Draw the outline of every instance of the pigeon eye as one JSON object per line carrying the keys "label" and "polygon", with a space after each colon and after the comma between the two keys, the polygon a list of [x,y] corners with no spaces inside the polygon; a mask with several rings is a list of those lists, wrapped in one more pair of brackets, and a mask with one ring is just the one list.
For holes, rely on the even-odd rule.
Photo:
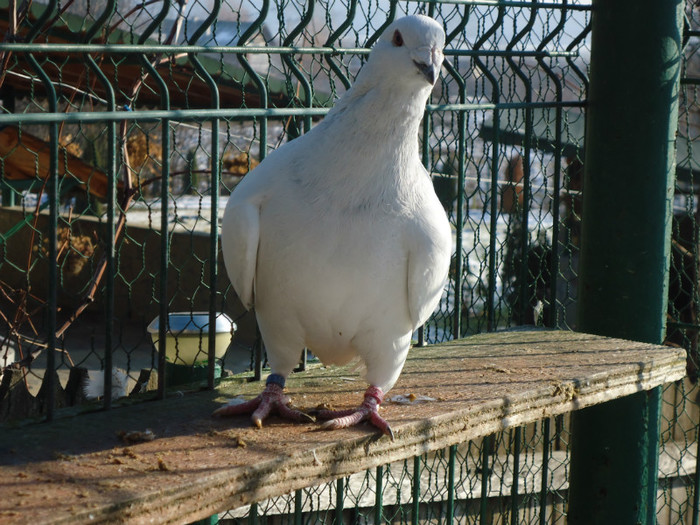
{"label": "pigeon eye", "polygon": [[403,38],[399,30],[395,30],[392,40],[392,44],[396,47],[402,47],[404,43]]}

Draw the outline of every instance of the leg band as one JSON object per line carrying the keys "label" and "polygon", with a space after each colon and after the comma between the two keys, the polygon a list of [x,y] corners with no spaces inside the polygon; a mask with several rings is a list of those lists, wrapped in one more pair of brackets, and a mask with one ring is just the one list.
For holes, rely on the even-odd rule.
{"label": "leg band", "polygon": [[384,395],[383,391],[378,387],[374,386],[370,386],[365,393],[365,397],[369,397],[375,399],[378,405],[382,403]]}
{"label": "leg band", "polygon": [[286,380],[282,375],[273,373],[268,376],[266,381],[266,385],[275,384],[281,387],[282,388],[284,388]]}

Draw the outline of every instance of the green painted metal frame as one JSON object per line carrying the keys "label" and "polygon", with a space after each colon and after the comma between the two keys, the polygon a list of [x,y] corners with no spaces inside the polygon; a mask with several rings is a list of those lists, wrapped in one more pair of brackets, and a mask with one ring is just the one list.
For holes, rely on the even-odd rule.
{"label": "green painted metal frame", "polygon": [[[0,42],[0,51],[26,55],[49,97],[49,109],[46,113],[0,114],[0,124],[39,124],[49,126],[52,177],[47,185],[49,197],[49,236],[55,240],[59,217],[56,172],[58,161],[58,125],[64,123],[106,123],[110,151],[117,151],[116,123],[158,122],[164,131],[177,122],[209,122],[214,136],[219,134],[221,120],[255,122],[260,131],[260,158],[266,157],[268,121],[281,121],[290,117],[302,120],[304,132],[310,130],[312,119],[324,116],[329,109],[315,100],[313,86],[295,57],[312,54],[324,60],[347,88],[351,82],[334,58],[350,56],[365,57],[369,51],[364,47],[337,47],[342,31],[351,26],[357,15],[358,0],[349,0],[345,19],[319,48],[295,47],[294,40],[312,18],[319,4],[314,1],[305,4],[297,26],[288,32],[281,46],[249,45],[252,38],[265,21],[273,4],[268,0],[262,0],[256,18],[234,46],[160,45],[149,40],[172,9],[166,2],[135,44],[96,43],[96,34],[116,8],[117,0],[109,0],[80,43],[46,44],[32,41],[37,33],[59,8],[57,0],[51,0],[34,24],[25,42]],[[422,161],[430,170],[432,118],[449,113],[456,115],[458,188],[455,226],[458,231],[465,227],[465,176],[468,152],[467,119],[470,112],[490,111],[496,124],[506,110],[524,110],[525,135],[521,145],[525,163],[523,223],[527,226],[532,192],[531,161],[537,147],[532,137],[536,109],[543,108],[555,110],[554,140],[548,145],[556,153],[564,150],[562,129],[565,111],[572,108],[581,109],[586,101],[565,99],[565,90],[557,71],[550,66],[549,59],[564,59],[586,85],[586,75],[578,68],[576,47],[591,29],[586,29],[564,49],[549,50],[548,45],[563,28],[568,11],[589,11],[591,6],[576,3],[487,0],[436,0],[423,3],[429,15],[441,4],[463,7],[463,17],[447,36],[446,57],[471,59],[491,89],[489,102],[470,102],[467,84],[453,64],[446,61],[444,74],[457,84],[455,102],[427,105],[423,127]],[[58,112],[55,87],[34,56],[45,53],[78,55],[106,90],[106,111]],[[112,86],[92,56],[97,54],[128,55],[140,61],[157,85],[161,99],[159,109],[120,108]],[[166,81],[151,64],[152,55],[183,53],[211,93],[210,109],[172,109]],[[201,54],[234,54],[260,96],[259,108],[221,108],[218,85]],[[165,370],[165,331],[167,327],[169,243],[168,230],[170,155],[169,133],[164,133],[161,196],[161,266],[159,295],[160,317],[159,370]],[[268,82],[251,65],[246,55],[277,54],[303,87],[298,107],[271,107]],[[113,247],[108,251],[105,312],[109,320],[113,318],[117,157],[112,155],[108,168],[108,239]],[[485,31],[469,49],[450,47],[450,42],[459,40],[475,8],[482,6],[494,7],[495,17],[491,31]],[[496,437],[484,438],[479,451],[481,523],[488,523],[490,484]],[[511,524],[519,523],[521,500],[518,494],[523,434],[519,428],[510,433],[513,474],[509,513]],[[523,101],[507,100],[499,90],[500,82],[487,60],[503,58],[526,89]],[[529,10],[526,22],[503,50],[489,48],[489,38],[504,22],[509,9]],[[487,330],[497,329],[497,246],[491,242],[487,254],[488,278],[486,297]],[[453,523],[456,518],[459,451],[456,446],[444,451],[447,458],[446,504],[445,523]],[[522,59],[534,59],[556,89],[553,101],[537,101],[522,65]],[[505,132],[495,126],[490,136],[491,156],[486,167],[492,188],[498,188],[500,157],[509,143]],[[515,49],[526,40],[537,16],[544,9],[560,15],[545,38],[533,49]],[[214,324],[217,302],[217,223],[212,219],[210,231],[211,248],[208,261],[210,294],[210,323]],[[547,477],[551,455],[551,430],[549,420],[543,421],[542,481],[539,494],[540,507],[544,509],[551,493]],[[422,455],[413,458],[411,486],[411,523],[418,524],[420,515],[421,473],[426,467]],[[376,524],[389,520],[383,510],[386,469],[378,467],[374,474],[375,505],[373,518]],[[115,335],[112,321],[105,325],[108,350],[105,354],[105,408],[111,407],[111,365]],[[55,333],[56,290],[58,279],[54,263],[49,278],[50,335]],[[335,523],[342,523],[347,487],[344,477],[336,481]],[[216,0],[208,16],[190,40],[195,43],[214,24],[223,2]],[[220,179],[222,157],[218,141],[212,141],[209,166],[215,181]],[[455,301],[450,337],[464,335],[461,301]],[[498,200],[494,192],[486,204],[492,232],[497,228]],[[207,386],[214,388],[214,333],[210,333],[208,347],[210,367]],[[294,524],[302,524],[303,492],[298,490],[294,498]],[[558,193],[553,194],[553,239],[557,239],[560,226]],[[456,236],[456,268],[463,268],[466,258],[461,235]],[[220,198],[218,184],[213,184],[210,199],[212,217],[216,217]],[[561,155],[554,155],[554,185],[559,188],[562,178]],[[262,378],[263,349],[256,346],[255,379]],[[256,525],[261,518],[257,504],[253,504],[248,515],[249,525]],[[639,399],[653,421],[656,399]],[[166,379],[163,371],[159,376],[159,397],[165,397]],[[463,274],[458,271],[454,278],[455,290],[462,290]],[[398,2],[390,1],[387,21],[395,16]],[[529,241],[523,228],[522,257],[526,258]],[[49,260],[56,261],[55,243],[49,243]],[[559,269],[556,250],[551,263],[553,274]],[[56,369],[54,352],[49,352],[49,369]],[[550,290],[550,303],[557,303],[556,286]],[[698,520],[698,497],[695,491],[695,524]],[[49,336],[49,349],[56,349],[55,337]],[[420,330],[419,344],[426,343],[424,330]],[[546,323],[556,325],[554,310]],[[539,522],[546,523],[546,514],[540,513]],[[53,404],[46,415],[54,418]],[[527,270],[523,265],[519,271],[524,278]]]}
{"label": "green painted metal frame", "polygon": [[[661,344],[665,335],[676,131],[678,116],[678,93],[682,53],[683,1],[662,2],[622,0],[615,2],[594,0],[584,182],[585,189],[579,291],[579,324],[582,331]],[[645,392],[573,413],[573,424],[569,522],[573,524],[603,523],[630,524],[655,522],[661,389]],[[627,31],[623,39],[618,36],[620,30]]]}

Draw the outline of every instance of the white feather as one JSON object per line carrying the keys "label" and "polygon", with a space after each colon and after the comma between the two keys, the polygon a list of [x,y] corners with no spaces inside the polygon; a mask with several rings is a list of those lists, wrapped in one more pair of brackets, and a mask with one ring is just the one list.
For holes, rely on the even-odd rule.
{"label": "white feather", "polygon": [[[297,364],[301,348],[308,347],[325,363],[344,364],[357,357],[365,364],[367,381],[386,391],[393,386],[403,367],[413,330],[427,319],[437,305],[447,277],[451,250],[450,226],[419,157],[418,134],[424,108],[433,86],[418,66],[424,63],[437,74],[441,65],[445,34],[438,23],[425,16],[411,16],[393,22],[378,40],[356,82],[319,125],[305,135],[277,149],[240,183],[229,199],[222,224],[222,253],[231,282],[246,308],[254,307],[273,372],[286,377]],[[397,31],[402,35],[402,46],[392,44]]]}
{"label": "white feather", "polygon": [[[86,399],[97,399],[104,396],[104,371],[100,370],[88,370],[88,375],[83,388]],[[112,368],[112,387],[111,391],[112,399],[119,399],[128,395],[129,383],[129,376],[125,370],[118,368]]]}

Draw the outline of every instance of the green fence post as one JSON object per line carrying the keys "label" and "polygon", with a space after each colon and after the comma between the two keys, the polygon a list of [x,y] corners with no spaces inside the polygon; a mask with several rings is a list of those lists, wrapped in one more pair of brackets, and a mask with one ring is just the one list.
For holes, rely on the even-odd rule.
{"label": "green fence post", "polygon": [[[579,282],[579,331],[658,343],[664,338],[667,300],[670,235],[675,159],[674,144],[677,121],[683,1],[627,0],[594,0],[584,176],[584,203]],[[573,414],[569,518],[570,524],[655,524],[659,431],[660,388],[582,410]]]}

